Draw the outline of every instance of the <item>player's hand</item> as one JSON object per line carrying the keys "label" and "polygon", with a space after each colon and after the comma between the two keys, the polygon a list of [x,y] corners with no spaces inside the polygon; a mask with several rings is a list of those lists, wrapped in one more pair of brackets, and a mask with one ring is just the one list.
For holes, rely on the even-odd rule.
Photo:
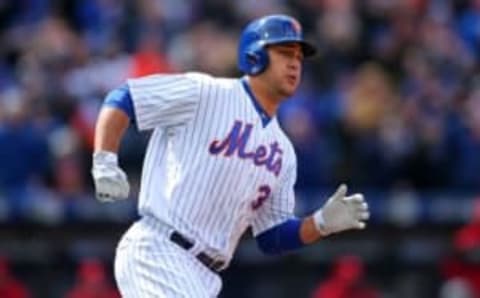
{"label": "player's hand", "polygon": [[102,202],[112,202],[116,200],[126,199],[128,197],[130,188],[125,172],[118,166],[118,158],[116,154],[111,152],[101,151],[93,154],[93,164],[91,172],[94,180],[96,196],[97,199]]}
{"label": "player's hand", "polygon": [[322,208],[313,214],[315,223],[318,229],[323,236],[351,229],[363,229],[367,226],[365,222],[369,217],[369,213],[368,206],[362,194],[354,194],[350,196],[346,196],[347,192],[347,186],[343,183],[328,200]]}

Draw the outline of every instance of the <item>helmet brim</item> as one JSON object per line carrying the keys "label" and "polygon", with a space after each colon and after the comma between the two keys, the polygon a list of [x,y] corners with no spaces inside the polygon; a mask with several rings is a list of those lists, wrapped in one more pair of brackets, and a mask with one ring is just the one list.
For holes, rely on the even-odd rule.
{"label": "helmet brim", "polygon": [[263,42],[263,45],[267,46],[268,45],[275,45],[292,43],[296,43],[300,45],[301,46],[304,57],[307,58],[315,56],[317,53],[317,49],[314,45],[309,42],[304,40],[292,39],[278,39],[276,40],[272,40],[265,42]]}
{"label": "helmet brim", "polygon": [[315,56],[317,54],[317,50],[315,46],[313,46],[310,42],[304,41],[299,41],[298,43],[301,45],[303,53],[306,58]]}

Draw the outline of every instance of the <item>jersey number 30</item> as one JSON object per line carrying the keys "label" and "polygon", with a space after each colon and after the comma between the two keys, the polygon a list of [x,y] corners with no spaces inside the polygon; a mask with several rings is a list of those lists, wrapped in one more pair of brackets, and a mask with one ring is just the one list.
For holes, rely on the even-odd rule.
{"label": "jersey number 30", "polygon": [[252,209],[255,210],[256,210],[262,206],[264,202],[268,199],[271,193],[271,188],[267,185],[261,185],[258,189],[258,196],[251,204]]}

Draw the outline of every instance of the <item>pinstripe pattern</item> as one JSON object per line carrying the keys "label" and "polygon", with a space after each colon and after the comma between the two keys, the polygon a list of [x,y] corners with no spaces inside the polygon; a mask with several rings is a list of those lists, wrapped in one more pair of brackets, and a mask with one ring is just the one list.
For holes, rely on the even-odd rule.
{"label": "pinstripe pattern", "polygon": [[123,237],[117,248],[115,262],[115,277],[122,296],[128,298],[197,298],[210,298],[218,296],[221,286],[221,281],[219,277],[200,263],[193,255],[168,240],[168,234],[171,229],[161,223],[156,224],[144,218],[132,226]]}
{"label": "pinstripe pattern", "polygon": [[[293,188],[296,177],[296,157],[292,146],[274,118],[264,127],[250,97],[238,79],[215,78],[202,74],[187,73],[178,75],[156,75],[128,81],[132,95],[138,128],[143,130],[154,129],[145,158],[139,200],[139,211],[141,215],[158,219],[196,242],[193,250],[206,252],[211,256],[229,263],[240,237],[250,225],[255,235],[293,216],[294,202]],[[117,250],[116,275],[119,285],[123,283],[122,296],[131,297],[212,297],[211,284],[219,284],[218,276],[199,263],[191,254],[184,251],[164,238],[144,242],[146,226],[137,223],[121,241]],[[232,150],[231,156],[226,156],[227,149],[218,153],[210,150],[216,140],[217,147],[232,134],[245,139],[244,148]],[[252,207],[260,195],[260,186],[268,186],[272,194],[257,208]],[[277,153],[267,162],[275,142],[282,153]],[[264,146],[268,153],[255,158],[258,146]],[[279,159],[282,166],[277,173],[272,163]],[[205,293],[189,293],[210,284]],[[202,277],[194,278],[201,270],[208,270]],[[154,289],[155,294],[149,294],[150,289]]]}
{"label": "pinstripe pattern", "polygon": [[133,101],[138,127],[142,130],[151,129],[158,126],[169,126],[187,122],[194,111],[196,104],[195,104],[199,97],[199,83],[195,78],[196,74],[188,75],[153,75],[139,79],[129,79],[128,83],[132,97],[136,99]]}

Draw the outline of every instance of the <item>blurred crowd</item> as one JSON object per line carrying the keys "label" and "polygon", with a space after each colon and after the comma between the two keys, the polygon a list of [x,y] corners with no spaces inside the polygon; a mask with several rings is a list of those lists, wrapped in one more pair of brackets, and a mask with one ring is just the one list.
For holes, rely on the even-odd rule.
{"label": "blurred crowd", "polygon": [[[451,1],[443,0],[294,0],[232,1],[208,0],[73,0],[23,0],[19,1],[0,1],[0,189],[0,218],[22,213],[53,219],[59,201],[66,202],[74,210],[78,201],[91,198],[92,188],[89,172],[95,118],[106,93],[124,82],[126,78],[158,73],[200,71],[219,76],[239,76],[236,66],[236,47],[241,28],[253,18],[272,13],[286,13],[297,17],[303,23],[306,36],[320,48],[319,56],[305,63],[304,78],[300,90],[280,111],[279,118],[295,146],[299,163],[298,190],[310,190],[333,187],[340,181],[346,181],[358,189],[393,189],[479,191],[480,187],[480,63],[480,0]],[[148,136],[131,128],[122,147],[121,163],[128,171],[133,184],[137,186],[144,149]],[[82,206],[85,217],[92,209]]]}
{"label": "blurred crowd", "polygon": [[[90,258],[81,260],[77,265],[73,280],[69,282],[66,289],[53,296],[67,298],[120,298],[119,292],[113,285],[109,271],[105,268],[105,264],[99,259]],[[0,258],[0,297],[5,298],[25,298],[40,297],[39,292],[33,292],[29,285],[16,277],[16,273],[13,267],[6,258]],[[43,293],[45,290],[49,287],[43,287]],[[54,291],[51,291],[49,297],[51,297]],[[51,283],[49,286],[53,288]]]}
{"label": "blurred crowd", "polygon": [[[334,188],[340,182],[347,182],[355,189],[364,191],[395,192],[390,203],[393,220],[406,226],[415,215],[424,218],[426,213],[413,204],[416,192],[467,193],[475,197],[480,189],[480,13],[480,0],[246,0],[240,1],[204,0],[0,0],[0,183],[0,221],[27,219],[51,223],[98,218],[121,222],[135,214],[135,200],[130,200],[113,205],[100,205],[94,200],[90,171],[94,126],[98,111],[107,92],[120,85],[128,78],[157,73],[199,71],[218,76],[241,76],[236,67],[236,46],[242,27],[253,18],[273,13],[285,13],[297,17],[304,26],[306,37],[320,47],[319,56],[305,63],[303,82],[297,94],[282,107],[278,117],[298,152],[298,193]],[[454,201],[454,205],[438,205],[441,216],[464,209],[473,216],[471,221],[453,235],[452,252],[438,267],[443,282],[437,294],[442,297],[480,297],[480,209]],[[331,276],[323,277],[311,297],[379,297],[383,289],[378,289],[366,279],[367,269],[360,258],[345,255],[332,263]],[[86,260],[78,264],[77,278],[62,295],[66,297],[118,297],[100,260]],[[148,136],[132,127],[128,132],[121,149],[121,164],[127,171],[133,187],[132,196],[136,195],[143,156]],[[0,297],[24,298],[33,296],[25,285],[15,278],[7,260],[0,259]],[[404,294],[397,297],[429,297]],[[372,203],[372,215],[375,220],[376,210]]]}

